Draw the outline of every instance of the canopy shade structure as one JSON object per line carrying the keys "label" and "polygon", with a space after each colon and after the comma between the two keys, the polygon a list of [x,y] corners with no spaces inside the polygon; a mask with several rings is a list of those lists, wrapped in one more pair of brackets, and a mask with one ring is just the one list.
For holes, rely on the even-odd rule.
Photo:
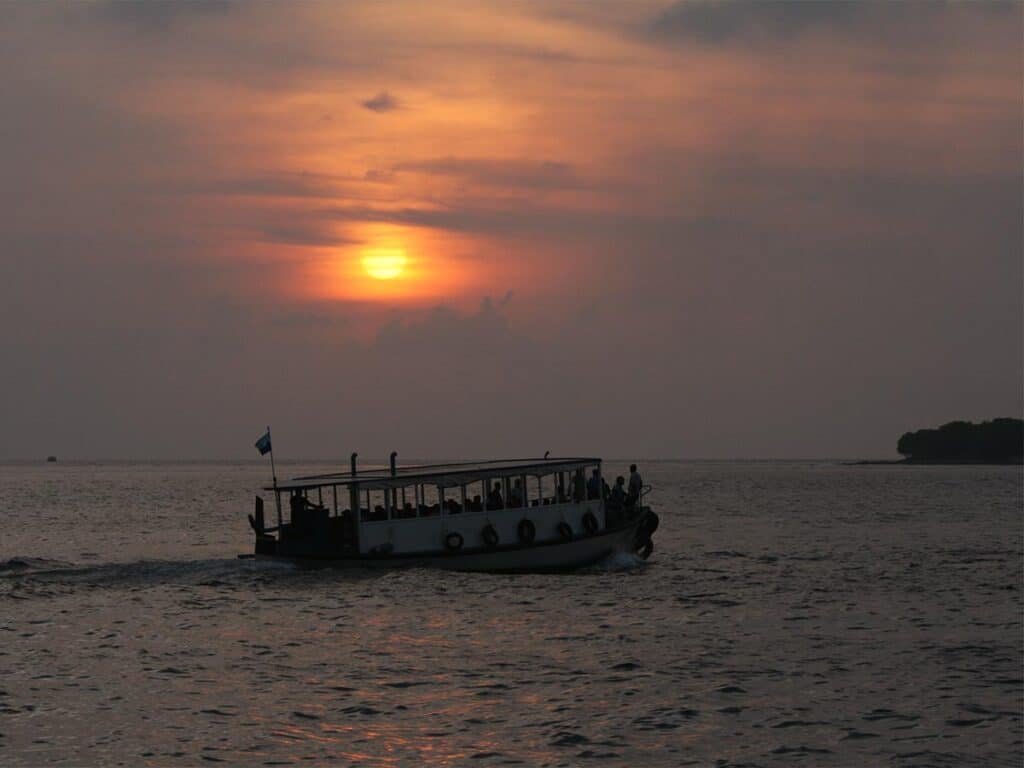
{"label": "canopy shade structure", "polygon": [[346,486],[358,484],[361,490],[389,489],[427,482],[444,487],[454,487],[486,479],[495,479],[525,475],[543,475],[555,472],[571,471],[600,464],[602,459],[594,457],[507,459],[478,462],[461,462],[415,465],[396,468],[394,475],[388,468],[375,468],[355,473],[343,472],[298,477],[274,486],[266,487],[265,490],[290,491],[304,490],[329,486]]}

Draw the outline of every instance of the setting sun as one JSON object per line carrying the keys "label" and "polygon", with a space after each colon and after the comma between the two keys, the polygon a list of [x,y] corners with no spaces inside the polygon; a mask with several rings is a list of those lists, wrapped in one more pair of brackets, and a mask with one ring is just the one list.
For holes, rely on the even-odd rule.
{"label": "setting sun", "polygon": [[351,227],[347,235],[355,242],[341,248],[323,247],[315,258],[307,259],[306,267],[295,283],[295,290],[306,298],[317,297],[324,299],[376,303],[384,302],[392,305],[434,303],[439,300],[458,302],[467,295],[464,291],[467,283],[476,273],[468,255],[478,247],[474,241],[447,233],[439,233],[421,228],[374,223]]}
{"label": "setting sun", "polygon": [[363,253],[361,261],[363,268],[370,277],[380,280],[391,280],[401,275],[407,263],[407,259],[403,250],[396,248],[376,248]]}

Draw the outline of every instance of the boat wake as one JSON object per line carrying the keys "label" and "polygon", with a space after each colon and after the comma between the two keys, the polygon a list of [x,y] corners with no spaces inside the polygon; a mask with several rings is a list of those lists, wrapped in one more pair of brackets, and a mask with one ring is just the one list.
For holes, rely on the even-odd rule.
{"label": "boat wake", "polygon": [[608,573],[639,570],[647,567],[647,562],[636,554],[625,552],[614,552],[588,569],[592,572],[597,572]]}
{"label": "boat wake", "polygon": [[71,564],[62,561],[43,558],[23,557],[14,557],[6,560],[0,560],[0,577],[11,575],[22,574],[28,572],[61,568],[68,567],[72,567]]}
{"label": "boat wake", "polygon": [[200,585],[223,583],[227,580],[238,580],[238,576],[247,577],[253,573],[251,566],[235,559],[196,560],[192,561],[141,561],[122,563],[76,564],[62,561],[28,557],[14,557],[0,562],[0,584],[5,583],[10,587],[33,585],[44,585],[78,587],[141,587],[167,584]]}
{"label": "boat wake", "polygon": [[166,587],[186,589],[211,588],[226,592],[249,591],[263,587],[291,589],[305,589],[312,583],[322,583],[326,581],[356,581],[369,578],[379,578],[387,572],[375,569],[310,569],[285,561],[259,561],[235,558],[194,560],[142,560],[130,562],[76,563],[33,557],[15,557],[0,561],[0,598],[26,599],[64,595],[86,590],[125,590],[132,591]]}

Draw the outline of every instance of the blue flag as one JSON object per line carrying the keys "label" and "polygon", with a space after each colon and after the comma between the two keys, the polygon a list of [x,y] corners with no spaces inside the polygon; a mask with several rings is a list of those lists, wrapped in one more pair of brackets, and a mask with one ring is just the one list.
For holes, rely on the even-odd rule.
{"label": "blue flag", "polygon": [[259,455],[264,455],[272,450],[270,433],[269,429],[265,434],[256,441],[255,446],[261,454]]}

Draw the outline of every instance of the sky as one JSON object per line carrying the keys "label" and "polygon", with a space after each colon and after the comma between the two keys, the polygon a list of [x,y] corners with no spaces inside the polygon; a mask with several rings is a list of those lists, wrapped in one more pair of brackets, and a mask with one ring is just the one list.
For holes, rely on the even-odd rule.
{"label": "sky", "polygon": [[582,454],[624,458],[892,458],[901,433],[954,420],[1022,415],[1022,293],[1022,51],[1024,3],[429,2],[6,3],[0,6],[0,458],[257,458],[253,442],[270,424],[277,458],[348,457],[491,457]]}

